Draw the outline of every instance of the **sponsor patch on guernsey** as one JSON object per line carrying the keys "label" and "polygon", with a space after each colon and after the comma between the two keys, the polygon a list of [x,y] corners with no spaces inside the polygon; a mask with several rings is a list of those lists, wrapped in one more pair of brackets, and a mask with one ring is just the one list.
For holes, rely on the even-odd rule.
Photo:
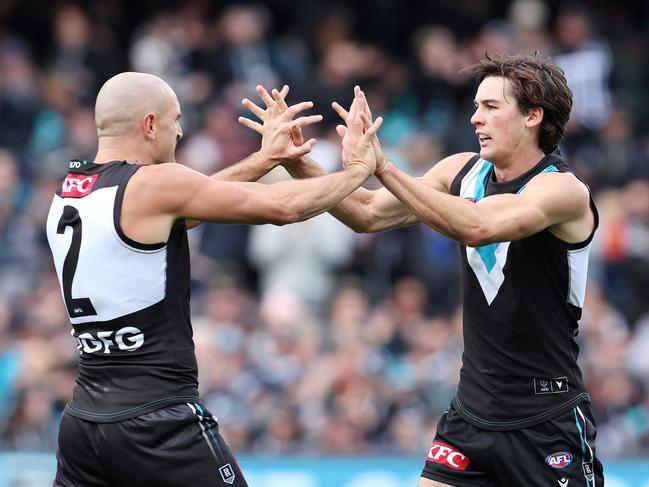
{"label": "sponsor patch on guernsey", "polygon": [[564,468],[571,464],[573,459],[573,455],[568,452],[563,451],[561,452],[556,452],[547,456],[545,461],[548,465],[553,468],[558,469]]}
{"label": "sponsor patch on guernsey", "polygon": [[470,458],[452,446],[444,443],[433,441],[428,454],[427,461],[441,464],[455,470],[466,470],[470,462]]}
{"label": "sponsor patch on guernsey", "polygon": [[68,174],[64,180],[62,185],[61,192],[61,197],[71,197],[80,198],[90,194],[93,187],[99,176],[99,174],[88,175],[72,174]]}

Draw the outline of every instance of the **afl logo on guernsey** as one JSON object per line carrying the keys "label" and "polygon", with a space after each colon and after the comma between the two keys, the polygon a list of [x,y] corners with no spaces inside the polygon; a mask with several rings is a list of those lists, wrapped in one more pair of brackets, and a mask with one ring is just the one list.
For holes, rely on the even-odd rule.
{"label": "afl logo on guernsey", "polygon": [[545,461],[550,467],[558,469],[566,467],[572,463],[573,457],[572,453],[566,452],[556,452],[546,457]]}
{"label": "afl logo on guernsey", "polygon": [[91,175],[85,176],[87,175],[68,174],[63,182],[61,192],[61,197],[74,197],[78,198],[83,197],[90,193],[94,185],[98,178],[98,174]]}

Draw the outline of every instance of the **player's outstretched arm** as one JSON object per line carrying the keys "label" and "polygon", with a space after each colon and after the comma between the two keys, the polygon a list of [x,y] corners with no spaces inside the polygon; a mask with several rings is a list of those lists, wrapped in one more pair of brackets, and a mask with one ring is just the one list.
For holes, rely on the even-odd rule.
{"label": "player's outstretched arm", "polygon": [[140,212],[152,219],[158,219],[159,227],[170,227],[173,220],[181,218],[202,221],[250,223],[271,223],[282,224],[303,220],[319,214],[337,203],[353,191],[374,172],[375,166],[370,140],[383,122],[380,118],[365,132],[358,110],[352,108],[348,128],[348,134],[344,141],[344,170],[322,177],[296,181],[283,181],[271,185],[217,181],[178,164],[165,164],[144,167],[138,171],[129,184],[125,198],[135,194],[141,204]]}
{"label": "player's outstretched arm", "polygon": [[[543,173],[532,179],[523,193],[496,195],[485,198],[476,203],[438,191],[423,181],[405,174],[388,161],[376,174],[382,184],[416,214],[422,221],[438,231],[468,246],[475,247],[497,242],[517,240],[549,228],[558,236],[566,241],[575,243],[585,239],[592,229],[592,215],[590,211],[588,189],[570,173]],[[466,161],[464,153],[452,157],[461,157]]]}
{"label": "player's outstretched arm", "polygon": [[[278,165],[292,159],[300,157],[309,153],[315,144],[315,138],[305,142],[301,140],[299,144],[294,143],[291,134],[296,130],[301,132],[302,127],[321,121],[322,115],[303,116],[293,120],[294,116],[307,109],[313,108],[312,102],[303,102],[284,109],[281,113],[277,113],[274,117],[269,117],[261,124],[248,120],[249,124],[254,124],[256,131],[262,135],[261,148],[243,160],[210,176],[213,180],[249,182],[256,181]],[[186,222],[187,228],[193,228],[200,225],[200,221],[188,219]]]}

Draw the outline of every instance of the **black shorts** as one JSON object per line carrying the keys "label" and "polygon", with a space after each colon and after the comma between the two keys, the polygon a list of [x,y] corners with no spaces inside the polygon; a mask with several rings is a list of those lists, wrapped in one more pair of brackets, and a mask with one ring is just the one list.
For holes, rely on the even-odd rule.
{"label": "black shorts", "polygon": [[59,448],[57,452],[57,470],[54,487],[160,487],[164,486],[221,487],[247,487],[246,482],[238,465],[226,444],[219,434],[216,420],[203,405],[186,403],[164,408],[137,417],[114,423],[101,423],[85,421],[67,414],[62,417],[59,435]]}
{"label": "black shorts", "polygon": [[441,418],[423,470],[422,477],[458,487],[480,486],[485,487],[604,487],[603,466],[596,457],[594,443],[596,432],[589,404],[582,404],[550,420],[528,428],[512,431],[488,431],[467,423],[452,406]]}

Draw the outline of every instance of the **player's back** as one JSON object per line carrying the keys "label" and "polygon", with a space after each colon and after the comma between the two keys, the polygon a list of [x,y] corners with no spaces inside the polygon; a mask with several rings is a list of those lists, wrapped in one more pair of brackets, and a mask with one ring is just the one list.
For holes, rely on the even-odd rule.
{"label": "player's back", "polygon": [[67,409],[70,414],[90,421],[111,422],[137,416],[168,405],[197,399],[197,374],[189,312],[189,255],[184,221],[175,222],[167,243],[142,244],[129,239],[121,229],[120,221],[122,201],[126,184],[140,166],[124,161],[96,164],[84,161],[70,161],[70,170],[53,199],[47,222],[47,236],[52,251],[57,273],[80,355],[79,372],[73,398]]}

